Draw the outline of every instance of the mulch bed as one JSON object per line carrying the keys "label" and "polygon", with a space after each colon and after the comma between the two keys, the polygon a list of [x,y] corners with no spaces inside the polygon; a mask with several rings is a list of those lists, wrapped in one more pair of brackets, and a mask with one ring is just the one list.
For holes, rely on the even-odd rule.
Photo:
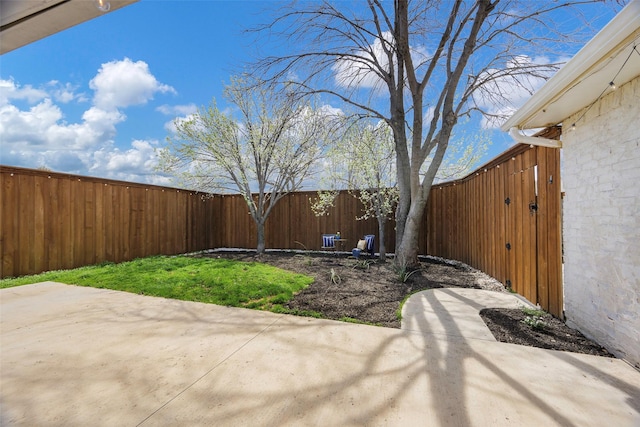
{"label": "mulch bed", "polygon": [[501,342],[532,346],[547,349],[566,351],[609,357],[614,357],[605,349],[582,335],[579,331],[570,328],[560,320],[546,313],[541,318],[542,325],[538,328],[534,328],[523,322],[527,316],[522,310],[497,308],[480,310],[480,315],[487,325],[496,339]]}
{"label": "mulch bed", "polygon": [[[410,275],[406,282],[401,282],[392,261],[384,263],[373,259],[363,258],[360,263],[344,254],[300,253],[274,251],[258,256],[253,252],[241,252],[221,251],[207,254],[206,256],[263,262],[284,269],[312,276],[316,280],[310,286],[296,294],[287,307],[294,311],[318,312],[324,318],[338,320],[352,320],[386,327],[399,328],[400,324],[396,313],[402,301],[409,295],[422,290],[447,287],[458,287],[484,289],[499,292],[507,292],[501,283],[481,272],[461,263],[429,257],[421,260],[419,269]],[[517,309],[486,309],[479,313],[498,341],[550,349],[606,356],[611,356],[604,348],[586,338],[557,319],[547,313],[542,320],[545,326],[538,330],[522,322],[526,314]]]}

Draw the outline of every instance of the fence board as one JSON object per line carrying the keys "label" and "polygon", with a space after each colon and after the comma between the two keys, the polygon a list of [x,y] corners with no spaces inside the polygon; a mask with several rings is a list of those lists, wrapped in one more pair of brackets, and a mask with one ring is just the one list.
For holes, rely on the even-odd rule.
{"label": "fence board", "polygon": [[29,274],[33,273],[34,257],[31,256],[31,250],[33,246],[35,229],[32,225],[34,221],[34,200],[33,196],[34,180],[34,176],[19,176],[18,181],[20,189],[19,200],[20,211],[19,218],[19,229],[18,238],[20,243],[19,250],[19,268]]}
{"label": "fence board", "polygon": [[501,283],[505,283],[508,276],[508,270],[507,265],[508,259],[505,248],[507,220],[506,218],[507,210],[507,206],[505,202],[506,196],[506,182],[505,184],[506,169],[505,165],[496,165],[496,171],[499,171],[497,179],[498,183],[495,213],[498,219],[498,233],[495,244],[496,246],[496,256],[497,266],[495,276]]}
{"label": "fence board", "polygon": [[548,149],[545,151],[546,157],[545,162],[550,179],[547,184],[547,201],[548,205],[547,210],[547,217],[548,231],[546,237],[548,244],[546,259],[548,266],[548,274],[549,300],[545,307],[552,313],[556,314],[559,317],[564,317],[563,303],[562,248],[562,201],[560,165],[560,151]]}
{"label": "fence board", "polygon": [[535,185],[534,168],[529,168],[524,172],[522,181],[523,187],[522,191],[525,196],[522,207],[523,213],[523,260],[521,261],[523,269],[523,286],[525,290],[524,296],[531,301],[538,302],[537,298],[536,273],[536,263],[535,258],[536,254],[535,221],[535,214],[532,214],[529,207],[531,203],[535,203],[534,186]]}
{"label": "fence board", "polygon": [[45,250],[46,258],[44,270],[51,270],[51,268],[59,263],[58,256],[59,254],[57,249],[58,245],[54,243],[54,237],[56,234],[56,229],[59,229],[59,222],[53,215],[57,214],[58,198],[56,188],[57,184],[57,180],[51,180],[49,175],[47,179],[44,183],[43,196],[44,194],[44,216],[50,223],[50,227],[43,227],[44,231],[42,234],[44,240],[43,244]]}
{"label": "fence board", "polygon": [[16,259],[17,255],[17,243],[19,242],[17,234],[18,230],[19,204],[14,202],[17,198],[18,187],[17,180],[13,178],[13,174],[0,174],[0,225],[1,229],[0,236],[0,255],[2,258],[0,273],[1,277],[8,275],[16,269],[18,264]]}
{"label": "fence board", "polygon": [[561,250],[561,200],[559,166],[559,152],[548,148],[538,147],[537,154],[539,159],[538,182],[539,195],[538,200],[538,247],[539,251],[538,272],[539,288],[541,293],[538,298],[549,307],[549,311],[555,313],[562,313],[562,296],[561,287],[557,285],[561,282],[561,264],[556,260],[561,260],[562,255]]}

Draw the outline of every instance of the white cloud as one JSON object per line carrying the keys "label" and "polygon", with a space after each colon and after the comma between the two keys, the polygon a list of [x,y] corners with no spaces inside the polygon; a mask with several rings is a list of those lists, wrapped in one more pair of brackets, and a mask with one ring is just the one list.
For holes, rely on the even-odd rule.
{"label": "white cloud", "polygon": [[198,108],[195,104],[191,103],[192,104],[180,105],[176,105],[172,106],[165,104],[160,106],[155,109],[158,111],[165,115],[187,115],[192,114],[196,112]]}
{"label": "white cloud", "polygon": [[323,105],[319,107],[319,112],[326,115],[331,117],[336,116],[344,116],[344,111],[340,108],[334,107],[328,104],[323,104]]}
{"label": "white cloud", "polygon": [[47,90],[54,99],[58,102],[66,104],[74,100],[80,102],[86,102],[89,100],[84,93],[75,93],[78,88],[70,83],[62,83],[56,80],[52,80],[46,84]]}
{"label": "white cloud", "polygon": [[[381,78],[372,68],[371,61],[377,62],[380,68],[385,70],[389,68],[389,59],[384,49],[384,45],[390,46],[395,43],[391,31],[386,31],[382,33],[382,39],[376,38],[373,43],[365,49],[361,49],[354,52],[352,56],[340,59],[336,61],[332,68],[335,74],[335,82],[340,86],[346,88],[358,88],[371,89],[377,92],[384,87],[385,83]],[[420,69],[431,57],[424,46],[410,46],[411,52],[416,69]]]}
{"label": "white cloud", "polygon": [[[551,60],[546,57],[533,58],[524,55],[516,57],[507,63],[504,69],[491,69],[486,71],[482,77],[489,79],[474,95],[474,103],[491,116],[484,116],[480,125],[486,129],[497,128],[539,89],[553,73],[550,69],[545,72],[544,68],[551,65]],[[535,75],[522,73],[526,69],[533,69],[541,65],[541,68],[535,70]]]}
{"label": "white cloud", "polygon": [[43,166],[51,170],[135,182],[145,182],[158,185],[172,185],[172,178],[160,173],[155,172],[154,168],[158,164],[155,149],[158,145],[157,141],[134,140],[128,149],[124,150],[114,148],[113,144],[108,144],[94,151],[86,150],[72,150],[46,149],[38,151],[32,150],[17,150],[3,151],[2,159],[5,164],[19,165],[34,168]]}
{"label": "white cloud", "polygon": [[511,70],[515,70],[536,65],[544,65],[539,61],[534,60],[526,56],[519,56],[506,64],[505,70],[490,70],[486,75],[493,73],[499,73],[503,75],[485,84],[485,91],[481,92],[480,96],[477,100],[481,106],[490,107],[494,105],[493,98],[486,92],[501,94],[509,100],[515,105],[519,105],[525,102],[537,88],[538,88],[547,80],[541,77],[519,74],[509,74]]}
{"label": "white cloud", "polygon": [[189,114],[185,116],[181,117],[176,117],[173,119],[165,123],[164,126],[165,130],[166,130],[171,133],[176,133],[176,123],[182,123],[193,119],[195,113],[193,114]]}
{"label": "white cloud", "polygon": [[192,119],[194,115],[198,110],[198,108],[195,104],[191,103],[192,104],[170,106],[166,104],[155,109],[165,115],[170,115],[175,117],[164,124],[164,129],[171,133],[176,133],[176,122],[182,122],[187,121]]}
{"label": "white cloud", "polygon": [[[352,57],[340,59],[334,64],[332,68],[335,73],[335,81],[339,86],[347,88],[366,88],[376,90],[382,88],[383,82],[381,79],[371,68],[370,61],[377,61],[383,69],[387,68],[389,64],[388,58],[385,53],[381,39],[377,38],[369,48],[369,50],[359,50],[355,52]],[[383,32],[383,38],[389,43],[393,38],[390,32]],[[360,61],[356,58],[362,58]]]}
{"label": "white cloud", "polygon": [[30,105],[40,101],[48,96],[47,92],[41,89],[36,89],[30,85],[20,86],[15,83],[13,79],[3,80],[5,79],[0,79],[0,106],[8,104],[12,100],[26,100]]}
{"label": "white cloud", "polygon": [[14,100],[20,100],[32,105],[38,103],[44,99],[51,98],[60,103],[68,103],[72,101],[85,102],[89,99],[82,93],[76,93],[77,87],[68,82],[64,84],[54,80],[50,81],[38,88],[28,85],[20,86],[11,78],[6,80],[0,78],[0,105],[5,105]]}
{"label": "white cloud", "polygon": [[170,86],[162,84],[150,73],[148,65],[142,61],[133,62],[129,58],[119,61],[114,61],[103,64],[95,77],[90,81],[89,85],[95,92],[93,101],[95,106],[108,110],[144,104],[151,100],[156,92],[165,93],[175,93],[174,89]]}
{"label": "white cloud", "polygon": [[431,106],[426,109],[426,110],[423,115],[423,124],[424,122],[425,126],[432,121],[431,120],[434,118],[435,111],[435,107]]}
{"label": "white cloud", "polygon": [[16,106],[8,104],[0,107],[0,133],[2,136],[3,147],[15,144],[26,146],[33,145],[40,145],[48,142],[47,130],[56,124],[62,117],[62,111],[55,105],[53,105],[50,99],[46,99],[27,110],[20,110]]}
{"label": "white cloud", "polygon": [[31,150],[37,150],[39,146],[46,145],[46,149],[65,150],[78,150],[98,145],[111,140],[116,134],[115,124],[125,120],[126,116],[118,111],[105,111],[92,107],[83,114],[83,122],[70,124],[63,121],[63,114],[60,108],[48,98],[27,110],[21,110],[13,105],[5,105],[0,107],[0,132],[2,136],[3,153],[11,149],[20,151]]}
{"label": "white cloud", "polygon": [[[117,125],[128,117],[120,110],[126,106],[143,104],[152,99],[155,93],[176,92],[169,86],[159,83],[149,71],[147,64],[141,61],[133,62],[126,58],[121,61],[115,61],[104,64],[89,85],[95,90],[92,105],[85,110],[78,122],[69,124],[60,105],[85,102],[90,99],[84,94],[77,92],[77,86],[52,80],[38,88],[28,85],[21,86],[12,79],[0,81],[0,161],[4,164],[34,168],[43,166],[56,171],[159,184],[169,184],[169,178],[156,174],[153,170],[157,162],[155,151],[156,141],[134,140],[128,149],[116,148]],[[192,106],[174,106],[174,111],[190,111]],[[17,101],[29,104],[25,109]]]}
{"label": "white cloud", "polygon": [[108,147],[104,147],[93,153],[89,170],[92,174],[115,179],[133,180],[141,175],[146,176],[155,175],[154,169],[157,164],[157,159],[155,148],[158,147],[158,142],[154,140],[134,140],[131,144],[131,148],[123,151],[117,148]]}

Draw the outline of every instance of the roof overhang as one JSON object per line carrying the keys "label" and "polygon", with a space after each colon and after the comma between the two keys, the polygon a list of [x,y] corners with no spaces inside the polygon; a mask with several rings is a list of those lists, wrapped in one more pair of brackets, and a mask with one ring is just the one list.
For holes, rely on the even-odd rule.
{"label": "roof overhang", "polygon": [[110,8],[109,12],[103,12],[98,9],[95,2],[91,0],[0,0],[0,55],[68,28],[131,4],[139,0],[109,0]]}
{"label": "roof overhang", "polygon": [[511,117],[500,128],[508,132],[511,128],[526,129],[544,128],[556,125],[596,101],[608,87],[615,75],[615,85],[620,86],[640,75],[640,55],[632,51],[635,45],[640,52],[640,0],[632,0],[629,4],[550,79]]}

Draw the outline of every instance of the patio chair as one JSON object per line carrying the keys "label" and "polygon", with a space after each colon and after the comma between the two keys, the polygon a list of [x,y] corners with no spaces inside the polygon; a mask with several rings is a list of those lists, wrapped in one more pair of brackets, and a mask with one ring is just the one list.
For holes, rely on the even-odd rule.
{"label": "patio chair", "polygon": [[352,253],[354,258],[358,259],[362,252],[368,252],[371,257],[375,256],[374,255],[374,247],[375,235],[365,235],[364,238],[358,241],[356,248],[353,248]]}
{"label": "patio chair", "polygon": [[369,256],[373,257],[375,253],[374,249],[375,235],[366,235],[365,234],[364,239],[366,242],[366,251],[371,255]]}
{"label": "patio chair", "polygon": [[335,238],[336,238],[335,234],[323,234],[322,237],[322,244],[321,249],[326,250],[334,250],[335,252],[336,247],[335,242]]}

